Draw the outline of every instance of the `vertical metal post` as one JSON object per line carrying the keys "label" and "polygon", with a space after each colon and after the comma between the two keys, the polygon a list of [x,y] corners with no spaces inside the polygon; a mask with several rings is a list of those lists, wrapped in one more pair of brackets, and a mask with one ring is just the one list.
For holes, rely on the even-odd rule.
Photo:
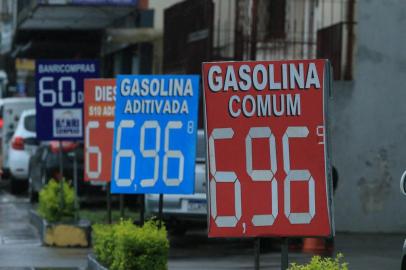
{"label": "vertical metal post", "polygon": [[255,251],[254,260],[255,270],[259,270],[260,268],[260,238],[255,238],[254,243],[254,253]]}
{"label": "vertical metal post", "polygon": [[287,270],[288,268],[288,238],[282,238],[281,245],[281,269],[283,270]]}
{"label": "vertical metal post", "polygon": [[163,226],[162,225],[163,215],[163,194],[159,194],[159,210],[158,215],[159,223],[159,227]]}
{"label": "vertical metal post", "polygon": [[347,3],[347,13],[348,33],[348,41],[347,45],[348,45],[346,57],[346,65],[345,69],[344,78],[346,80],[352,80],[353,70],[352,64],[354,47],[354,36],[355,14],[355,0],[349,0]]}
{"label": "vertical metal post", "polygon": [[79,215],[78,215],[79,210],[78,195],[78,177],[77,172],[78,174],[77,157],[75,149],[73,153],[74,154],[73,173],[73,179],[75,194],[74,200],[75,214],[75,220],[78,220]]}
{"label": "vertical metal post", "polygon": [[62,141],[59,141],[59,164],[60,178],[62,179],[59,179],[60,185],[60,204],[61,210],[64,206],[64,193],[63,189],[64,175],[63,158],[63,150]]}
{"label": "vertical metal post", "polygon": [[124,194],[120,194],[119,196],[119,200],[120,216],[122,218],[124,218],[125,213],[124,210]]}
{"label": "vertical metal post", "polygon": [[234,59],[237,60],[242,60],[243,58],[243,45],[242,30],[240,26],[240,22],[241,18],[240,13],[240,0],[235,0],[235,11],[234,30]]}
{"label": "vertical metal post", "polygon": [[108,224],[110,224],[112,223],[112,219],[111,202],[110,185],[110,183],[106,183],[106,195],[107,211],[107,220]]}
{"label": "vertical metal post", "polygon": [[257,21],[258,23],[257,14],[257,0],[252,0],[252,18],[251,33],[250,56],[251,60],[255,61],[256,60],[257,44]]}
{"label": "vertical metal post", "polygon": [[141,195],[140,210],[140,226],[143,226],[145,221],[145,194],[143,194]]}

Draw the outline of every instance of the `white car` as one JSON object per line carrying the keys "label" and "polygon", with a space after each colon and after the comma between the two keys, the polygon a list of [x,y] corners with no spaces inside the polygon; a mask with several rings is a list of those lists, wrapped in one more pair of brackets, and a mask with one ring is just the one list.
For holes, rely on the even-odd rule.
{"label": "white car", "polygon": [[[182,234],[192,225],[197,225],[201,226],[206,224],[207,220],[207,210],[206,187],[205,149],[204,132],[203,130],[198,130],[198,138],[195,169],[195,193],[191,195],[181,195],[165,194],[163,201],[163,211],[162,211],[164,220],[172,227],[172,231],[178,234]],[[158,216],[159,208],[159,194],[145,194],[145,211],[147,216]]]}
{"label": "white car", "polygon": [[10,178],[11,192],[17,192],[27,187],[29,175],[29,161],[30,157],[35,151],[38,144],[36,138],[36,118],[35,109],[31,109],[23,111],[17,125],[17,127],[11,139],[8,156],[9,160]]}
{"label": "white car", "polygon": [[9,174],[9,151],[8,151],[11,139],[16,129],[21,114],[24,110],[35,109],[35,99],[30,97],[14,97],[10,98],[0,99],[0,114],[3,119],[3,127],[1,131],[2,145],[2,163],[3,177],[8,178]]}

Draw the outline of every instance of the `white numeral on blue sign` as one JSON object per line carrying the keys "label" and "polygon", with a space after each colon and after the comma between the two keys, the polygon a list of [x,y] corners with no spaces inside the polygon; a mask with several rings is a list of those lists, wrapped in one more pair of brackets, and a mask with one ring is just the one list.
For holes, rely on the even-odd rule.
{"label": "white numeral on blue sign", "polygon": [[[65,76],[58,79],[58,96],[54,89],[50,88],[46,88],[45,83],[52,83],[55,79],[52,77],[42,77],[39,81],[39,102],[41,106],[48,107],[54,107],[57,103],[62,106],[67,107],[72,106],[76,104],[76,82],[74,78],[69,76]],[[70,96],[68,100],[64,100],[64,84],[69,85],[70,92]],[[80,103],[82,95],[78,95],[78,100]]]}
{"label": "white numeral on blue sign", "polygon": [[[76,86],[75,79],[71,77],[61,77],[58,82],[58,101],[61,106],[73,106],[76,102]],[[63,87],[64,83],[68,83],[70,86],[71,91],[70,94],[70,100],[65,102],[63,92]]]}
{"label": "white numeral on blue sign", "polygon": [[[140,136],[140,142],[139,147],[141,155],[145,158],[154,158],[154,169],[152,178],[145,178],[140,181],[140,185],[143,187],[154,187],[159,177],[159,168],[160,160],[159,156],[161,137],[161,128],[158,121],[152,120],[148,121],[145,121],[141,127]],[[182,183],[184,176],[184,156],[182,151],[170,149],[170,131],[176,129],[181,129],[183,125],[181,121],[169,121],[165,128],[164,149],[165,153],[163,159],[163,170],[162,174],[163,180],[166,185],[171,187],[178,186]],[[125,128],[133,128],[136,123],[132,120],[121,120],[117,132],[116,144],[115,148],[117,153],[115,160],[114,176],[117,186],[122,187],[126,187],[130,186],[135,176],[135,168],[136,158],[134,152],[129,149],[121,149],[122,130]],[[130,174],[129,178],[120,178],[120,162],[122,158],[130,158]],[[153,149],[145,149],[146,133],[147,129],[155,129],[155,141]],[[168,173],[169,159],[178,159],[178,176],[175,178],[169,178]]]}
{"label": "white numeral on blue sign", "polygon": [[[154,173],[153,178],[142,179],[140,183],[142,187],[153,187],[158,179],[159,165],[159,158],[158,153],[160,149],[160,142],[161,130],[158,122],[156,121],[145,121],[141,128],[140,147],[140,151],[143,157],[146,158],[154,158]],[[149,150],[145,150],[145,130],[147,129],[155,129],[155,149]]]}
{"label": "white numeral on blue sign", "polygon": [[[42,106],[47,107],[51,107],[55,105],[56,103],[56,94],[54,90],[52,89],[46,89],[45,87],[45,83],[48,83],[53,82],[54,79],[51,77],[42,77],[39,81],[39,102]],[[49,97],[47,102],[46,96],[47,97]]]}
{"label": "white numeral on blue sign", "polygon": [[[120,149],[121,147],[122,130],[126,128],[129,129],[135,127],[135,122],[131,120],[122,120],[119,125],[117,132],[116,149],[117,153],[115,161],[115,165],[114,178],[118,187],[126,187],[130,186],[135,176],[135,167],[136,159],[135,155],[133,151],[128,149]],[[122,158],[130,158],[130,174],[129,178],[120,178],[120,172],[119,170],[120,166],[120,162]]]}
{"label": "white numeral on blue sign", "polygon": [[[163,179],[167,186],[179,186],[183,180],[184,168],[184,157],[181,151],[175,150],[169,150],[169,144],[170,130],[173,129],[181,129],[182,127],[182,122],[178,121],[169,121],[165,129],[165,138],[164,149],[165,151],[163,169]],[[169,178],[168,175],[168,160],[171,158],[180,160],[179,161],[178,174],[178,178]]]}

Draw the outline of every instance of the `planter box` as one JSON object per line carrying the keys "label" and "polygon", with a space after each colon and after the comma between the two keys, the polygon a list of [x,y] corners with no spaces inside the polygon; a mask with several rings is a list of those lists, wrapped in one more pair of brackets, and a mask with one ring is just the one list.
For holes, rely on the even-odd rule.
{"label": "planter box", "polygon": [[68,247],[89,247],[91,238],[91,225],[89,221],[85,220],[81,220],[77,222],[67,223],[50,223],[43,219],[35,210],[30,210],[30,221],[33,226],[36,227],[39,232],[41,239],[42,243],[49,246]]}
{"label": "planter box", "polygon": [[105,267],[100,263],[98,262],[96,258],[93,254],[89,254],[88,257],[88,270],[107,270],[109,269]]}

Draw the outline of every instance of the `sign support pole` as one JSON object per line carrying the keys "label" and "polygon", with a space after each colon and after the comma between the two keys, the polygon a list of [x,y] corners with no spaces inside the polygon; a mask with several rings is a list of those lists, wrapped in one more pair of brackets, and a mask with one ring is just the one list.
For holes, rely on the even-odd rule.
{"label": "sign support pole", "polygon": [[143,226],[145,221],[145,194],[142,194],[141,196],[140,215],[140,226]]}
{"label": "sign support pole", "polygon": [[111,204],[111,200],[110,187],[110,183],[107,183],[106,188],[106,195],[107,211],[107,220],[108,224],[111,224],[112,222]]}
{"label": "sign support pole", "polygon": [[74,200],[75,214],[75,220],[77,221],[79,217],[79,212],[78,193],[78,179],[77,175],[78,171],[77,166],[77,157],[76,152],[74,149],[73,156],[74,154],[73,172],[73,179],[75,194]]}
{"label": "sign support pole", "polygon": [[62,141],[59,141],[59,162],[60,178],[62,179],[59,179],[60,185],[60,207],[63,208],[64,206],[64,194],[63,189],[64,175],[63,158],[63,150]]}
{"label": "sign support pole", "polygon": [[164,196],[161,192],[161,194],[159,194],[159,211],[158,215],[159,223],[159,228],[161,228],[163,219],[163,200]]}
{"label": "sign support pole", "polygon": [[120,216],[122,218],[124,218],[124,194],[119,194],[119,200]]}
{"label": "sign support pole", "polygon": [[259,270],[260,268],[260,238],[255,238],[254,242],[255,258],[255,262],[254,260],[255,266],[254,270]]}
{"label": "sign support pole", "polygon": [[287,270],[288,268],[288,239],[289,238],[285,237],[281,239],[281,269],[283,270]]}

